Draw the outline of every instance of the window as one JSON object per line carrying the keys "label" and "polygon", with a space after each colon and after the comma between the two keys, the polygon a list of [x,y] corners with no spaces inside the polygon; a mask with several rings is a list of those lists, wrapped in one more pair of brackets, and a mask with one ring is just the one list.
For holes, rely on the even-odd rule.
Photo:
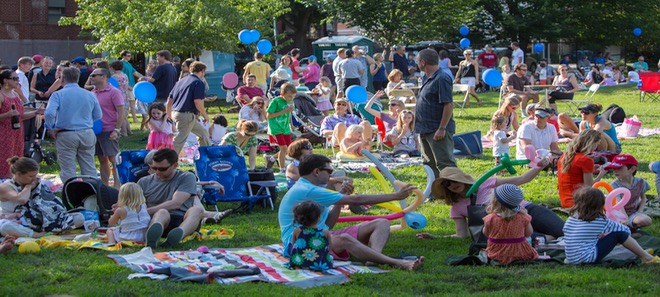
{"label": "window", "polygon": [[51,24],[57,24],[62,16],[64,15],[65,9],[65,0],[48,0],[48,23]]}

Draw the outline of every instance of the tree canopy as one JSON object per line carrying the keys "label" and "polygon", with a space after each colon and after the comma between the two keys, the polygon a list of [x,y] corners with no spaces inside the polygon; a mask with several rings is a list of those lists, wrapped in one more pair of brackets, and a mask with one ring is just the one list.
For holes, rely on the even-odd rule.
{"label": "tree canopy", "polygon": [[74,17],[60,19],[60,25],[78,25],[84,30],[89,31],[98,41],[87,46],[90,51],[98,53],[104,51],[116,54],[125,49],[144,52],[154,52],[164,48],[174,52],[199,54],[203,49],[217,49],[227,52],[239,52],[237,33],[244,29],[256,29],[263,33],[270,32],[273,20],[288,11],[288,2],[275,0],[173,0],[165,1],[143,0],[76,0],[79,8]]}

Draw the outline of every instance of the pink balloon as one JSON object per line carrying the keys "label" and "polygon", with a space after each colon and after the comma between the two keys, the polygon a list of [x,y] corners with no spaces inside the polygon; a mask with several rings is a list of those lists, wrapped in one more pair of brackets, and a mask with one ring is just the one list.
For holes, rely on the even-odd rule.
{"label": "pink balloon", "polygon": [[235,88],[238,84],[238,77],[235,73],[229,72],[223,75],[222,83],[225,88],[227,89],[231,89]]}
{"label": "pink balloon", "polygon": [[[605,203],[606,216],[611,220],[621,223],[625,223],[627,221],[628,217],[624,209],[625,206],[628,202],[630,200],[631,194],[629,190],[625,188],[619,188],[615,189],[607,195]],[[623,195],[623,198],[614,205],[611,204],[618,195]]]}
{"label": "pink balloon", "polygon": [[376,219],[383,218],[389,220],[395,220],[403,217],[404,216],[404,212],[397,212],[399,213],[395,213],[385,216],[351,216],[339,217],[336,222],[352,222],[367,221],[371,221]]}
{"label": "pink balloon", "polygon": [[542,160],[536,156],[536,150],[534,146],[533,145],[529,145],[525,147],[525,155],[528,160],[530,160],[530,166],[533,168],[538,168],[538,163]]}

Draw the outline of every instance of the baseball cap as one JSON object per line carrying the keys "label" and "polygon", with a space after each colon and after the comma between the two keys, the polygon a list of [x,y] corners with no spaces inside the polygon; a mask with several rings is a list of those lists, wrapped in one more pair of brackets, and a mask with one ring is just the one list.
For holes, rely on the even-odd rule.
{"label": "baseball cap", "polygon": [[598,113],[598,111],[595,105],[591,104],[590,104],[583,107],[579,108],[580,111],[584,111],[586,113]]}
{"label": "baseball cap", "polygon": [[43,56],[39,54],[36,54],[32,56],[32,60],[33,59],[35,63],[38,63],[42,61],[43,60]]}
{"label": "baseball cap", "polygon": [[544,108],[540,107],[539,107],[535,109],[535,115],[537,115],[544,118],[550,116],[551,114],[552,113],[548,110]]}
{"label": "baseball cap", "polygon": [[335,54],[331,54],[327,56],[327,59],[333,60],[337,58],[337,55]]}
{"label": "baseball cap", "polygon": [[487,49],[492,49],[491,45],[490,44],[486,44],[484,48]]}
{"label": "baseball cap", "polygon": [[87,65],[86,60],[83,56],[79,56],[71,60],[71,63],[74,64]]}
{"label": "baseball cap", "polygon": [[620,154],[615,157],[612,161],[606,168],[607,170],[620,168],[624,166],[631,165],[638,166],[638,162],[632,155],[626,154]]}
{"label": "baseball cap", "polygon": [[308,57],[308,60],[311,61],[315,61],[317,60],[316,56],[312,55]]}

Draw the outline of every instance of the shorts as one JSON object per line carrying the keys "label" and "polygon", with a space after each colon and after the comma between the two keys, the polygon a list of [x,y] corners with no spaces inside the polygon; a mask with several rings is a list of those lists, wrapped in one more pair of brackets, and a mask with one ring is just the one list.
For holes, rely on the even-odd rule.
{"label": "shorts", "polygon": [[460,79],[461,84],[466,84],[470,86],[471,87],[475,87],[476,79],[475,77],[464,77]]}
{"label": "shorts", "polygon": [[292,139],[291,134],[278,134],[274,136],[270,135],[269,136],[269,141],[272,143],[279,144],[277,145],[283,146],[287,146],[291,144],[292,143]]}
{"label": "shorts", "polygon": [[553,103],[554,104],[556,100],[572,100],[574,96],[574,93],[567,93],[558,91],[554,91],[550,93],[549,94],[549,103]]}
{"label": "shorts", "polygon": [[[168,225],[165,229],[163,233],[163,237],[166,237],[169,232],[173,229],[179,227],[184,220],[184,215],[174,214],[170,213],[170,221]],[[201,226],[201,223],[197,225],[196,231],[199,231]]]}
{"label": "shorts", "polygon": [[[352,226],[333,231],[330,232],[332,238],[333,237],[343,234],[346,234],[356,239],[358,238],[358,233],[360,225],[355,225],[357,226]],[[350,257],[350,253],[346,250],[344,250],[338,254],[331,250],[330,252],[334,259],[339,260],[345,261],[349,259]]]}
{"label": "shorts", "polygon": [[97,138],[95,155],[97,156],[112,157],[116,156],[119,152],[118,139],[112,140],[109,138],[111,133],[115,131],[108,132],[102,132],[96,136]]}

